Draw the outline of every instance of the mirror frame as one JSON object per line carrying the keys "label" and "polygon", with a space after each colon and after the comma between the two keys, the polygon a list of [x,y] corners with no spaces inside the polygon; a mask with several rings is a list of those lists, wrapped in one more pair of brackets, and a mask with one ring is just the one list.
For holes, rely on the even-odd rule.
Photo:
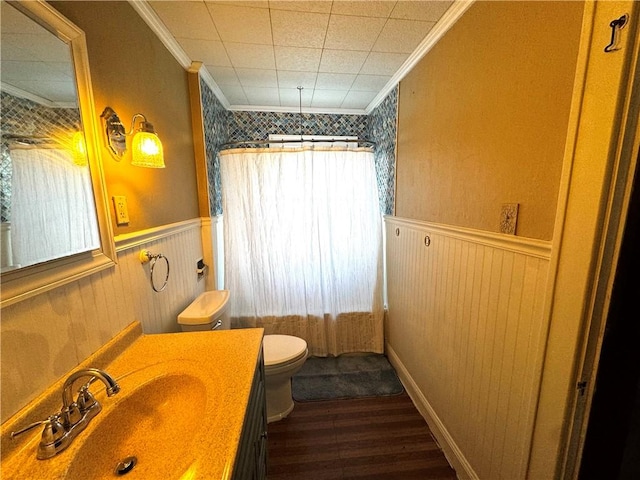
{"label": "mirror frame", "polygon": [[4,307],[45,292],[114,266],[117,262],[117,255],[112,230],[107,192],[98,140],[100,136],[98,118],[95,111],[89,66],[88,53],[84,31],[79,28],[51,6],[41,0],[20,0],[7,2],[56,35],[69,46],[74,68],[81,122],[85,137],[99,231],[100,248],[3,273],[1,277],[0,293],[1,297],[0,307]]}

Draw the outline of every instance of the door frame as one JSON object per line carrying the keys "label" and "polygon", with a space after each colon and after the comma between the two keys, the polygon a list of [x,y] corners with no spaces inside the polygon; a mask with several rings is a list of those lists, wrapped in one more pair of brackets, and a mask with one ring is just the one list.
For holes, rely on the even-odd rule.
{"label": "door frame", "polygon": [[569,410],[566,446],[560,470],[560,478],[573,479],[578,478],[596,384],[596,379],[610,307],[613,288],[624,235],[632,189],[636,180],[635,175],[640,147],[640,36],[638,8],[630,12],[629,39],[625,47],[627,60],[621,79],[619,94],[616,98],[619,124],[611,138],[610,149],[611,166],[608,180],[603,191],[602,228],[601,240],[596,251],[593,284],[587,298],[583,335],[580,339],[576,364],[576,381]]}
{"label": "door frame", "polygon": [[[583,21],[557,208],[547,289],[545,296],[548,324],[544,326],[546,339],[539,394],[536,400],[536,415],[526,478],[577,478],[597,366],[601,333],[608,308],[609,297],[626,216],[635,158],[629,154],[638,143],[638,104],[640,100],[638,67],[640,2],[629,1],[588,1],[584,2]],[[619,50],[609,53],[603,52],[612,35],[610,22],[625,13],[629,14],[629,22],[619,36]],[[584,396],[580,394],[577,383],[588,378]]]}

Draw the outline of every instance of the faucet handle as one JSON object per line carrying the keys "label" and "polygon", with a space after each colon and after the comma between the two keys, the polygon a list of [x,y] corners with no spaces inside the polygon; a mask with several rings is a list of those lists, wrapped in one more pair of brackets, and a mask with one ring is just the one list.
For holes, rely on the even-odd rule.
{"label": "faucet handle", "polygon": [[60,414],[51,415],[45,423],[45,426],[38,447],[36,457],[39,459],[45,459],[50,458],[56,454],[59,450],[61,445],[66,437],[68,433],[60,419]]}
{"label": "faucet handle", "polygon": [[56,414],[51,416],[46,420],[44,421],[45,427],[42,433],[42,437],[41,444],[47,444],[45,445],[54,444],[58,440],[64,435],[66,431],[63,425],[60,421],[60,414]]}
{"label": "faucet handle", "polygon": [[100,405],[88,388],[91,381],[81,387],[78,392],[78,396],[76,402],[79,408],[81,413],[83,413],[92,408],[100,407]]}
{"label": "faucet handle", "polygon": [[40,425],[47,423],[50,419],[45,419],[47,420],[38,421],[31,424],[17,431],[12,431],[10,434],[10,438],[13,439],[18,436]]}
{"label": "faucet handle", "polygon": [[53,437],[58,436],[58,432],[64,432],[64,429],[62,425],[59,420],[59,414],[55,414],[47,418],[47,419],[35,422],[19,430],[10,433],[10,438],[13,439],[18,436],[36,427],[41,425],[45,425],[45,429],[43,432],[43,437],[45,436],[45,432],[49,436]]}
{"label": "faucet handle", "polygon": [[69,406],[63,407],[60,413],[62,417],[62,422],[68,429],[80,421],[82,417],[82,413],[79,406],[76,402],[72,402]]}

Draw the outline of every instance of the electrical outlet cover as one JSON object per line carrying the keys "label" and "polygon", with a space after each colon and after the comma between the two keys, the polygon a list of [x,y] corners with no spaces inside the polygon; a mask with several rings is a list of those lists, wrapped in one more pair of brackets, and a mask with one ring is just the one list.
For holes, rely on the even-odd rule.
{"label": "electrical outlet cover", "polygon": [[507,234],[515,235],[517,220],[518,211],[519,203],[510,203],[508,204],[503,204],[501,208],[500,221],[500,232]]}
{"label": "electrical outlet cover", "polygon": [[126,196],[113,196],[113,199],[116,216],[116,225],[125,225],[129,223],[128,209],[127,208]]}

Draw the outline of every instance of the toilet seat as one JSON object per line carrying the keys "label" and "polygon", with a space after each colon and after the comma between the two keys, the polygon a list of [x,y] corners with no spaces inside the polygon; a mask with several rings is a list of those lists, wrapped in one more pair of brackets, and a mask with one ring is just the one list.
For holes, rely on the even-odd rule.
{"label": "toilet seat", "polygon": [[272,368],[294,363],[307,356],[307,342],[301,338],[288,335],[271,334],[264,336],[263,341],[264,363],[266,369]]}

